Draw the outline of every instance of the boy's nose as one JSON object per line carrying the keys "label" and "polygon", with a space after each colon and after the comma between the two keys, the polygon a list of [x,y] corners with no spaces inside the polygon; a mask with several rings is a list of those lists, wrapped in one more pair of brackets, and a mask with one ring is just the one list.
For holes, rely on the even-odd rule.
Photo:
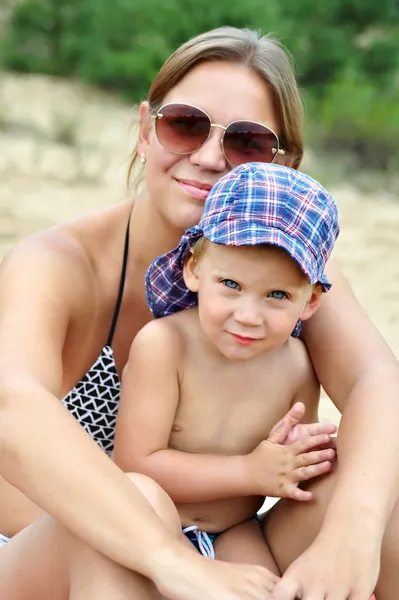
{"label": "boy's nose", "polygon": [[257,302],[247,300],[247,301],[241,303],[237,308],[235,312],[235,320],[239,323],[243,325],[251,327],[255,327],[260,326],[263,322],[263,316]]}

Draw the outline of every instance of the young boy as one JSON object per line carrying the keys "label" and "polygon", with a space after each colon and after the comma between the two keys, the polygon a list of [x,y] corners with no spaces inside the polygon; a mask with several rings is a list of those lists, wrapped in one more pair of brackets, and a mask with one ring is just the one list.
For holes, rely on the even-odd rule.
{"label": "young boy", "polygon": [[[313,315],[330,285],[323,272],[339,232],[337,208],[330,194],[311,178],[287,167],[253,162],[233,169],[210,190],[200,224],[187,231],[177,248],[156,259],[148,269],[146,278],[148,302],[155,317],[168,317],[148,323],[135,338],[124,375],[115,444],[115,461],[125,470],[145,473],[158,482],[169,494],[178,508],[184,532],[203,554],[238,562],[245,542],[245,562],[257,562],[278,573],[255,518],[266,496],[310,500],[311,493],[297,487],[300,482],[327,472],[335,455],[329,434],[336,432],[333,425],[295,425],[301,419],[306,423],[316,422],[320,387],[303,343],[297,337],[301,321]],[[273,427],[289,410],[289,416]]]}

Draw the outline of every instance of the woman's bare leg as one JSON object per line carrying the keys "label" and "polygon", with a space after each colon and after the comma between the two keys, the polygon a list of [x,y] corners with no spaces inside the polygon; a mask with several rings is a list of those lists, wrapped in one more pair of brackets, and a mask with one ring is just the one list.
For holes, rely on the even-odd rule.
{"label": "woman's bare leg", "polygon": [[[70,596],[74,598],[112,598],[116,600],[129,597],[140,599],[160,598],[155,589],[154,584],[147,579],[114,563],[79,540],[49,516],[45,515],[15,537],[0,550],[0,598],[10,600],[67,600]],[[156,483],[142,475],[128,475],[177,538],[181,536],[180,520],[172,502]],[[129,589],[129,596],[124,591]]]}
{"label": "woman's bare leg", "polygon": [[[19,534],[0,551],[0,598],[10,600],[68,600],[70,591],[70,571],[72,575],[71,593],[76,597],[87,600],[97,587],[95,598],[99,599],[102,592],[101,585],[108,586],[107,598],[131,598],[135,600],[153,600],[161,597],[155,589],[154,584],[137,573],[127,571],[79,541],[63,527],[46,515]],[[172,502],[165,492],[154,482],[143,476],[133,475],[131,479],[154,506],[154,519],[159,514],[163,523],[171,530],[171,542],[175,534],[176,546],[171,545],[172,555],[168,550],[167,555],[158,556],[157,585],[168,599],[173,600],[263,600],[270,586],[270,574],[260,566],[231,564],[206,559],[181,542],[180,520]]]}
{"label": "woman's bare leg", "polygon": [[[281,500],[270,510],[264,522],[264,531],[266,539],[275,560],[281,572],[285,571],[291,563],[311,545],[321,528],[325,512],[332,495],[335,484],[336,474],[334,472],[307,486],[314,495],[314,501],[304,504],[288,500]],[[380,577],[376,590],[376,596],[378,600],[396,600],[399,587],[399,503],[397,503],[388,523],[383,542],[382,548]]]}
{"label": "woman's bare leg", "polygon": [[[152,599],[161,597],[156,594],[155,587],[149,580],[114,563],[81,542],[53,519],[46,514],[15,537],[0,550],[0,597],[9,600],[67,600],[70,596],[70,582],[72,598],[114,598],[118,600],[127,596],[122,594],[129,586],[134,598]],[[145,476],[135,475],[129,476],[146,497],[155,510],[176,536],[181,535],[180,521],[171,499],[164,494],[157,484]],[[96,587],[96,593],[91,597],[91,586]],[[109,595],[102,595],[107,589]]]}
{"label": "woman's bare leg", "polygon": [[216,559],[234,563],[243,563],[263,566],[276,576],[280,575],[277,565],[266,543],[260,523],[254,520],[247,521],[233,527],[220,535],[214,543],[215,553]]}
{"label": "woman's bare leg", "polygon": [[[146,578],[112,561],[79,540],[75,539],[71,562],[71,579],[70,600],[124,600],[128,599],[135,600],[159,600],[161,596],[152,582]],[[144,495],[157,513],[170,529],[172,535],[177,539],[181,539],[181,523],[177,512],[173,503],[155,482],[143,475],[136,474],[128,476]]]}
{"label": "woman's bare leg", "polygon": [[[167,597],[179,600],[195,599],[202,600],[206,597],[210,600],[263,600],[275,585],[276,577],[260,567],[256,560],[253,567],[244,566],[239,564],[231,565],[226,562],[211,561],[202,557],[182,534],[180,519],[173,503],[161,488],[151,480],[141,475],[131,475],[131,479],[143,493],[158,514],[170,529],[172,535],[181,545],[181,553],[185,560],[180,568],[181,583],[175,583],[176,575],[169,573],[164,586],[168,591]],[[80,542],[73,553],[71,592],[70,600],[136,600],[158,600],[163,597],[151,581],[116,564],[102,555]],[[267,550],[262,533],[258,526],[256,540],[253,535],[251,539],[259,545],[262,539],[263,558],[267,552],[268,562],[271,557]]]}
{"label": "woman's bare leg", "polygon": [[17,535],[13,539],[0,549],[0,598],[10,600],[64,600],[68,598],[69,582],[68,572],[70,539],[65,529],[49,516],[45,515]]}

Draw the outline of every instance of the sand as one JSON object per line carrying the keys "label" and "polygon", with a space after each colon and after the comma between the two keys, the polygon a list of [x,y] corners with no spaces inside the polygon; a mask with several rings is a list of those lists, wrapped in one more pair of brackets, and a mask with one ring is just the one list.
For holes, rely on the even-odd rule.
{"label": "sand", "polygon": [[[40,229],[123,199],[126,193],[125,180],[129,152],[133,136],[131,125],[134,118],[134,110],[116,99],[77,83],[53,80],[39,76],[18,76],[3,74],[0,78],[0,257],[25,236]],[[341,235],[335,251],[335,257],[350,280],[360,302],[399,358],[399,197],[385,192],[365,194],[356,189],[349,181],[329,186],[339,204],[341,219]],[[339,416],[329,399],[324,398],[321,407],[321,420],[338,422]]]}

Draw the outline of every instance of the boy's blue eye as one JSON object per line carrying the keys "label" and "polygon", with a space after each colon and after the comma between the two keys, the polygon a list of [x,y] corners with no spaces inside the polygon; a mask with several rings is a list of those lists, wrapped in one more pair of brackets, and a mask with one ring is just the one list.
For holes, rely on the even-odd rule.
{"label": "boy's blue eye", "polygon": [[240,287],[238,283],[233,280],[229,279],[223,279],[221,283],[230,289],[240,290]]}
{"label": "boy's blue eye", "polygon": [[287,294],[284,292],[280,290],[276,290],[271,292],[267,296],[277,300],[282,300],[286,298],[287,298]]}

